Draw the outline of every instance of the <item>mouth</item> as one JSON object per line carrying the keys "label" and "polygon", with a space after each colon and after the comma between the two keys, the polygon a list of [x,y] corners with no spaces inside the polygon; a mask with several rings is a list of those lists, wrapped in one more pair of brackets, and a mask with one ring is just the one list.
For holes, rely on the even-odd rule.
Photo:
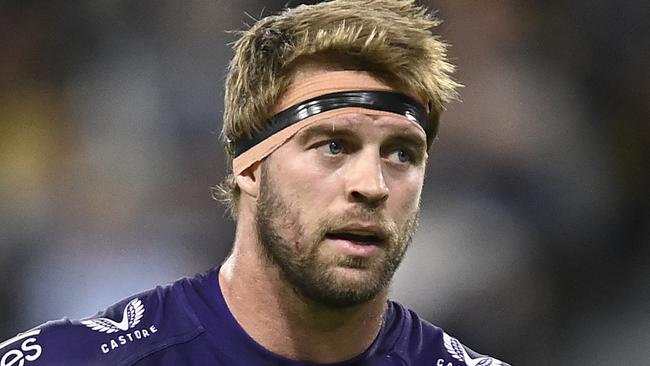
{"label": "mouth", "polygon": [[326,233],[325,238],[332,240],[340,240],[349,242],[358,245],[367,245],[382,246],[386,241],[387,236],[379,227],[347,227],[345,228],[337,229]]}

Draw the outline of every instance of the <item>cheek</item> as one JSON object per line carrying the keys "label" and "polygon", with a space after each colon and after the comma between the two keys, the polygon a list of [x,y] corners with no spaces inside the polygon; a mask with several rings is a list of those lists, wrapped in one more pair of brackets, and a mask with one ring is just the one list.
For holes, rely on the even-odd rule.
{"label": "cheek", "polygon": [[278,154],[269,161],[269,167],[272,172],[276,192],[286,204],[292,219],[303,229],[303,235],[311,237],[318,228],[323,219],[323,215],[328,211],[328,207],[334,200],[334,187],[339,180],[312,163],[299,158],[295,155],[290,157]]}
{"label": "cheek", "polygon": [[[322,209],[326,203],[333,200],[332,196],[336,191],[337,184],[340,184],[341,180],[335,171],[324,169],[311,161],[304,159],[294,158],[285,160],[276,166],[278,166],[276,177],[279,182],[282,186],[280,188],[286,197],[291,200],[303,210],[313,208]],[[283,159],[280,155],[278,160]]]}
{"label": "cheek", "polygon": [[418,172],[393,182],[393,188],[391,191],[391,195],[394,199],[396,209],[399,214],[397,217],[400,219],[405,219],[410,218],[408,214],[418,210],[423,184],[423,173]]}

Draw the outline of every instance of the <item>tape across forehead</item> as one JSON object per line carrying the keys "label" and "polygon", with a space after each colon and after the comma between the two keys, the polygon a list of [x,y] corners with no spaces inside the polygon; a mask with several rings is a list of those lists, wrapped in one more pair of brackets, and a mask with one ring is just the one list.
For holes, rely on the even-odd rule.
{"label": "tape across forehead", "polygon": [[233,161],[233,174],[238,175],[252,165],[268,156],[306,126],[321,120],[349,113],[360,113],[371,116],[401,116],[418,127],[427,135],[427,112],[417,100],[395,91],[389,86],[366,72],[358,71],[332,71],[303,78],[297,83],[293,83],[283,95],[273,111],[274,115],[269,122],[269,126],[249,137],[242,137],[232,142],[235,159]]}

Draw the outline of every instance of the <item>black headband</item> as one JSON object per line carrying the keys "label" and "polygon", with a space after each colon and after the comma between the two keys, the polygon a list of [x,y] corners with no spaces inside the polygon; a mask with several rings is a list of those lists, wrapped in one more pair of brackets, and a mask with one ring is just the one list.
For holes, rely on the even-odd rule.
{"label": "black headband", "polygon": [[236,157],[281,130],[295,123],[315,115],[331,110],[348,107],[357,107],[400,114],[417,123],[423,128],[426,134],[430,134],[428,126],[426,109],[414,99],[404,94],[390,91],[347,91],[327,94],[304,101],[288,108],[272,117],[267,128],[254,134],[249,138],[243,136],[233,142],[233,152]]}

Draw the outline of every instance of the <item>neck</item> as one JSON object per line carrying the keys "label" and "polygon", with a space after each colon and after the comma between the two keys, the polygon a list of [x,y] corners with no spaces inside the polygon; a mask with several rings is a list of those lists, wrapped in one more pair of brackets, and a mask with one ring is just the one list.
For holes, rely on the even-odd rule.
{"label": "neck", "polygon": [[296,293],[283,277],[277,267],[264,259],[257,241],[252,239],[258,237],[252,229],[255,223],[240,222],[237,228],[237,233],[232,253],[222,266],[219,275],[220,286],[225,300],[232,314],[243,329],[257,342],[271,352],[295,360],[323,363],[344,361],[358,355],[368,348],[379,333],[387,299],[387,291],[383,291],[369,302],[345,308],[332,308],[311,301]]}

